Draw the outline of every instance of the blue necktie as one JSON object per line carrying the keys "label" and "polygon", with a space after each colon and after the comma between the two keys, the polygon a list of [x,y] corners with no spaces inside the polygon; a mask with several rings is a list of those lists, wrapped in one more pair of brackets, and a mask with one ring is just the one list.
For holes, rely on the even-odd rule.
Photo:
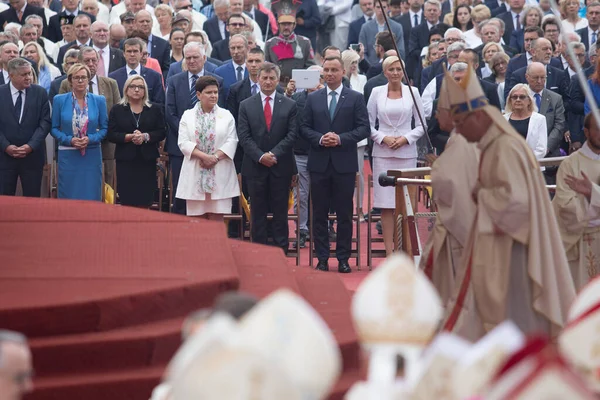
{"label": "blue necktie", "polygon": [[414,23],[413,27],[417,27],[419,23],[418,22],[418,16],[416,13],[414,16]]}
{"label": "blue necktie", "polygon": [[332,96],[329,106],[329,110],[330,116],[331,121],[333,121],[337,104],[336,95],[337,97],[337,92],[333,91],[329,94]]}
{"label": "blue necktie", "polygon": [[136,75],[137,74],[136,70],[131,70],[133,71],[130,71],[129,75],[132,76],[132,75]]}
{"label": "blue necktie", "polygon": [[539,113],[541,109],[541,98],[540,94],[537,94],[537,92],[534,96],[538,110]]}
{"label": "blue necktie", "polygon": [[253,95],[257,94],[258,90],[257,88],[257,84],[255,82],[252,86],[251,93]]}
{"label": "blue necktie", "polygon": [[22,91],[18,91],[19,94],[15,103],[14,112],[16,119],[20,124],[20,119],[22,107]]}
{"label": "blue necktie", "polygon": [[238,66],[237,69],[237,78],[236,76],[237,81],[241,81],[243,78],[243,73],[242,75],[243,68],[240,66]]}
{"label": "blue necktie", "polygon": [[597,32],[593,32],[592,35],[592,43],[590,44],[595,44],[597,40]]}
{"label": "blue necktie", "polygon": [[196,88],[195,88],[198,77],[196,74],[192,75],[192,84],[190,90],[190,98],[192,106],[193,107],[195,106],[198,101],[197,95],[196,92]]}

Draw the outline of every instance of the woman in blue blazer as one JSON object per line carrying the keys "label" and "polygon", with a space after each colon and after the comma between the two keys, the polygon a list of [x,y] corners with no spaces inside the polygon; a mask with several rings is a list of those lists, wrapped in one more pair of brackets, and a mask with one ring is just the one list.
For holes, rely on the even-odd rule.
{"label": "woman in blue blazer", "polygon": [[102,187],[103,189],[101,142],[106,135],[108,123],[106,101],[104,97],[92,94],[88,90],[90,75],[89,69],[84,64],[75,64],[68,71],[67,78],[73,88],[71,92],[55,96],[53,104],[51,135],[58,141],[58,198],[102,201]]}

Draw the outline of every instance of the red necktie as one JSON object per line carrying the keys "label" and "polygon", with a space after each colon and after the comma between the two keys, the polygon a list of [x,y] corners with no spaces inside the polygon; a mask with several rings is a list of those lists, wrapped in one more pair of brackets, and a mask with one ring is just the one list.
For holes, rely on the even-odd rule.
{"label": "red necktie", "polygon": [[271,97],[267,96],[265,101],[264,112],[265,121],[266,121],[267,130],[271,130],[270,129],[272,118],[272,111],[270,103]]}

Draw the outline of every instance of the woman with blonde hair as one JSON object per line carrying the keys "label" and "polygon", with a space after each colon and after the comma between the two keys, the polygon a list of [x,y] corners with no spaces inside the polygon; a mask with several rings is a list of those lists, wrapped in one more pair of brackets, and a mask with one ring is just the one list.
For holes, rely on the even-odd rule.
{"label": "woman with blonde hair", "polygon": [[469,30],[464,33],[465,41],[468,48],[475,48],[479,46],[483,43],[480,36],[479,27],[480,23],[491,18],[491,12],[489,8],[483,4],[479,4],[471,9],[471,21],[473,24],[473,28]]}
{"label": "woman with blonde hair", "polygon": [[530,27],[541,27],[542,20],[544,15],[542,9],[538,6],[529,5],[525,7],[520,16],[520,22],[522,29],[518,30],[513,30],[510,41],[510,47],[517,49],[519,53],[524,52],[524,34],[526,29]]}
{"label": "woman with blonde hair", "polygon": [[504,90],[505,84],[505,79],[508,63],[510,59],[508,55],[503,52],[498,52],[491,57],[489,64],[492,74],[484,79],[488,81],[497,85],[498,89],[498,94],[502,110],[504,110],[505,106]]}
{"label": "woman with blonde hair", "polygon": [[493,72],[490,65],[491,59],[495,54],[500,53],[504,53],[504,49],[502,47],[499,43],[492,42],[488,42],[483,48],[481,54],[484,61],[484,65],[481,70],[482,78],[485,78],[493,74]]}
{"label": "woman with blonde hair", "polygon": [[563,0],[559,3],[562,19],[561,23],[564,32],[569,33],[574,32],[580,29],[586,28],[589,24],[588,20],[579,16],[579,12],[580,6],[579,0]]}
{"label": "woman with blonde hair", "polygon": [[53,80],[62,75],[57,67],[51,64],[41,46],[36,42],[30,42],[25,45],[21,51],[22,56],[31,60],[37,64],[37,76],[38,84],[43,87],[49,92],[51,83]]}
{"label": "woman with blonde hair", "polygon": [[173,9],[169,5],[165,4],[160,4],[155,7],[154,12],[155,17],[158,22],[157,26],[153,26],[152,34],[166,40],[169,40],[172,28]]}
{"label": "woman with blonde hair", "polygon": [[537,107],[534,100],[533,94],[528,85],[522,83],[514,86],[511,90],[507,98],[505,118],[518,133],[524,138],[538,160],[544,158],[547,153],[547,129],[546,118],[537,112]]}
{"label": "woman with blonde hair", "polygon": [[111,108],[109,120],[107,138],[111,142],[116,143],[115,152],[117,183],[117,191],[121,204],[131,206],[147,208],[152,205],[157,184],[156,169],[156,161],[159,156],[158,143],[163,140],[166,134],[163,107],[153,106],[148,102],[148,89],[144,78],[140,75],[133,75],[128,78],[124,85],[123,92],[123,97],[119,103]]}
{"label": "woman with blonde hair", "polygon": [[[388,80],[387,84],[373,89],[367,105],[371,127],[371,138],[374,142],[373,147],[373,175],[377,177],[391,169],[415,168],[417,163],[417,141],[426,131],[426,126],[422,126],[417,113],[424,114],[423,107],[419,93],[416,88],[411,88],[415,98],[415,102],[411,97],[408,86],[401,82],[404,77],[400,59],[394,55],[383,60],[383,73]],[[387,255],[393,253],[393,245],[395,194],[393,187],[383,187],[376,183],[374,187],[374,207],[381,209],[381,214],[384,242]],[[411,122],[414,118],[416,128],[411,129]],[[379,121],[378,129],[375,128],[375,121]]]}
{"label": "woman with blonde hair", "polygon": [[106,135],[108,122],[106,101],[104,97],[93,94],[88,91],[91,74],[89,70],[85,65],[78,63],[70,67],[67,73],[67,80],[71,85],[72,91],[54,96],[53,102],[51,135],[55,138],[58,144],[58,198],[101,201],[103,184],[101,142]]}
{"label": "woman with blonde hair", "polygon": [[346,73],[346,77],[349,79],[352,89],[362,94],[364,90],[364,85],[366,84],[367,80],[366,76],[363,75],[358,72],[358,65],[360,58],[359,54],[353,50],[346,50],[342,52],[342,59]]}

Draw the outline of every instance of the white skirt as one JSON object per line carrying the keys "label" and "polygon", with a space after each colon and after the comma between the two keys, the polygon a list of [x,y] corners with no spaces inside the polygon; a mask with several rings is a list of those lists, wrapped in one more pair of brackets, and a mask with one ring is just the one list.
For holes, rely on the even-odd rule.
{"label": "white skirt", "polygon": [[203,215],[207,213],[218,214],[230,214],[232,205],[232,198],[225,198],[227,199],[209,200],[186,200],[186,215],[191,216],[196,216]]}
{"label": "white skirt", "polygon": [[395,187],[383,187],[379,185],[378,180],[381,173],[387,173],[388,170],[397,169],[415,168],[417,164],[417,158],[405,158],[383,157],[373,157],[374,200],[373,205],[375,208],[388,209],[395,209]]}

